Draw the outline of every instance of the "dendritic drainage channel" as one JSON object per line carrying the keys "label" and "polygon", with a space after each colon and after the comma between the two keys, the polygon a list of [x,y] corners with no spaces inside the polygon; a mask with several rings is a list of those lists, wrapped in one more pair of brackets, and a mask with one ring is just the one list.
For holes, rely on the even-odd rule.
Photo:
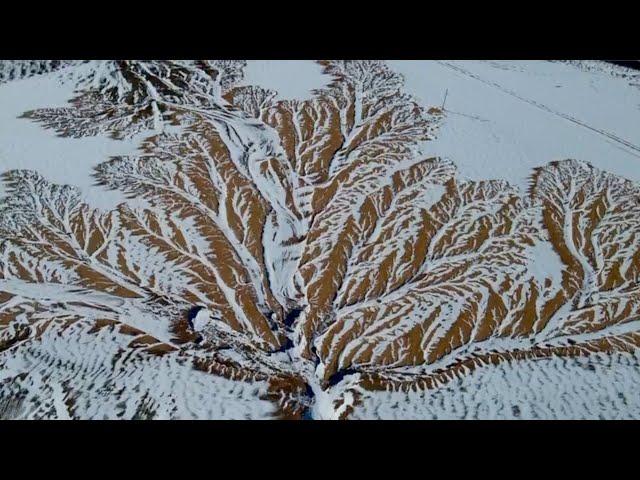
{"label": "dendritic drainage channel", "polygon": [[[96,61],[12,66],[9,77],[42,73],[75,83],[77,95],[68,106],[25,111],[25,117],[62,136],[75,138],[104,135],[121,140],[149,132],[138,154],[111,158],[95,168],[96,183],[132,199],[106,211],[85,204],[77,187],[52,183],[35,170],[12,170],[2,174],[7,193],[0,209],[0,349],[5,359],[79,330],[78,339],[116,335],[119,340],[106,378],[116,380],[135,362],[142,366],[162,361],[245,385],[259,401],[277,405],[276,415],[289,418],[348,418],[368,391],[436,391],[482,367],[547,358],[635,352],[640,338],[640,190],[635,183],[576,159],[553,161],[530,171],[529,189],[524,192],[503,180],[461,180],[453,160],[425,156],[420,147],[435,137],[444,118],[442,109],[423,107],[404,91],[403,77],[379,61],[319,61],[330,80],[307,100],[279,99],[274,91],[242,83],[245,61]],[[57,383],[55,412],[72,413],[87,386],[82,375]],[[48,385],[63,360],[43,363],[38,382]],[[197,332],[188,314],[197,305],[208,312]],[[129,415],[161,408],[145,399],[142,406],[119,409]],[[3,389],[22,384],[25,375],[18,371],[3,380]],[[185,414],[188,410],[168,408],[163,416]],[[134,395],[127,384],[119,395]]]}

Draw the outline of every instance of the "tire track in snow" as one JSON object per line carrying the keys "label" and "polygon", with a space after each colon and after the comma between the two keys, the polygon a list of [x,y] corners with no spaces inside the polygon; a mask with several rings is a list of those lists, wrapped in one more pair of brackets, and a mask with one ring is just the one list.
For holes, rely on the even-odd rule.
{"label": "tire track in snow", "polygon": [[631,150],[630,154],[640,158],[640,146],[634,144],[629,141],[617,136],[614,134],[594,127],[572,116],[555,110],[546,105],[531,99],[526,98],[511,90],[502,86],[498,83],[483,78],[463,68],[444,61],[438,61],[439,64],[455,71],[467,77],[472,78],[501,91],[515,98],[554,115],[601,135]]}

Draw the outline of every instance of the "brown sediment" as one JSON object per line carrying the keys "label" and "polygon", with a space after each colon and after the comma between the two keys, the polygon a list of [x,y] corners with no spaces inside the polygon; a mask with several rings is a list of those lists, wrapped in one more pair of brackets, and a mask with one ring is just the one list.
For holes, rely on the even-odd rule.
{"label": "brown sediment", "polygon": [[[115,320],[105,319],[96,319],[93,323],[91,329],[87,331],[90,334],[97,332],[103,328],[112,327],[119,325],[119,322]],[[121,327],[120,332],[125,333]]]}
{"label": "brown sediment", "polygon": [[15,334],[7,338],[0,338],[0,352],[7,350],[21,342],[31,337],[32,331],[29,327],[21,327],[23,328],[18,328]]}
{"label": "brown sediment", "polygon": [[179,350],[173,346],[166,343],[157,343],[144,349],[144,351],[152,355],[162,356]]}
{"label": "brown sediment", "polygon": [[487,299],[487,306],[483,315],[481,312],[479,320],[480,324],[473,339],[474,342],[481,342],[487,339],[495,333],[504,320],[508,312],[507,308],[500,294],[492,290],[491,287],[488,287],[489,292],[489,296]]}
{"label": "brown sediment", "polygon": [[268,380],[268,387],[266,395],[263,398],[272,402],[277,406],[277,410],[275,414],[275,418],[283,420],[302,420],[311,400],[308,393],[308,386],[302,378],[292,375],[287,376],[274,376]]}
{"label": "brown sediment", "polygon": [[[234,157],[205,112],[184,112],[161,100],[149,99],[143,79],[146,74],[162,96],[172,89],[155,73],[144,73],[134,62],[118,64],[132,90],[114,106],[116,91],[94,92],[75,98],[72,108],[28,114],[67,136],[95,134],[108,122],[114,135],[129,134],[152,118],[154,101],[165,119],[177,122],[187,114],[191,125],[175,138],[159,134],[145,142],[143,157],[106,161],[96,175],[100,184],[146,199],[153,208],[134,211],[124,205],[103,215],[80,203],[70,210],[71,232],[62,228],[53,204],[40,211],[51,224],[36,224],[11,240],[21,248],[37,248],[38,259],[56,259],[79,278],[74,286],[102,291],[118,297],[143,300],[156,307],[172,305],[171,340],[186,351],[197,336],[175,309],[204,303],[246,341],[229,344],[250,359],[242,365],[222,359],[211,350],[211,358],[195,360],[195,368],[234,379],[270,381],[268,397],[279,404],[283,417],[304,417],[309,394],[305,379],[295,372],[264,372],[245,349],[248,343],[262,354],[286,349],[289,342],[302,342],[302,358],[324,364],[324,383],[345,370],[363,371],[365,388],[432,388],[481,365],[555,355],[579,355],[599,351],[629,350],[638,344],[634,333],[563,347],[536,346],[525,350],[472,354],[476,347],[494,338],[536,341],[540,332],[553,338],[606,331],[636,318],[640,309],[640,260],[637,186],[574,161],[553,162],[535,170],[525,199],[503,181],[459,182],[452,163],[439,159],[413,159],[411,147],[428,138],[443,110],[434,107],[425,112],[402,93],[400,78],[378,62],[320,62],[333,81],[306,101],[277,100],[274,92],[254,87],[228,88],[223,97],[230,105],[212,105],[212,111],[240,122],[251,118],[275,130],[285,155],[277,156],[272,149],[250,169]],[[289,220],[309,227],[282,240],[281,247],[301,247],[300,259],[296,251],[296,294],[280,303],[272,291],[265,263],[265,226],[279,227],[281,209]],[[164,287],[159,272],[148,273],[130,254],[124,236],[131,236],[184,274],[190,288],[178,292]],[[527,251],[539,242],[549,242],[563,265],[561,282],[539,281],[528,272]],[[176,350],[143,331],[121,324],[119,332],[135,336],[129,346],[157,355]],[[10,251],[5,260],[12,276],[31,282],[45,282],[44,274]],[[458,357],[430,375],[394,381],[393,370],[435,364],[448,356]],[[185,222],[193,224],[209,251],[201,252],[190,244]],[[434,185],[445,192],[426,207],[420,200]],[[178,65],[168,73],[182,88],[190,88]],[[285,326],[285,316],[293,307],[305,313]],[[216,79],[225,73],[203,63],[202,70]],[[91,332],[118,323],[112,320],[96,320]],[[99,117],[92,126],[86,113],[98,105]],[[0,328],[9,324],[12,312],[0,312]],[[281,198],[273,198],[259,185],[270,184]],[[0,293],[0,303],[12,298]]]}
{"label": "brown sediment", "polygon": [[392,374],[385,377],[385,373],[363,373],[360,385],[366,389],[373,390],[386,390],[390,389],[408,392],[417,388],[422,389],[434,389],[470,373],[479,368],[490,365],[497,365],[504,361],[508,362],[555,357],[582,357],[597,353],[605,353],[609,354],[617,352],[633,353],[640,344],[640,333],[631,333],[621,336],[601,339],[567,346],[549,347],[534,346],[528,349],[506,351],[502,352],[490,352],[476,353],[471,356],[452,361],[453,363],[426,375],[409,375],[404,379],[394,379]]}

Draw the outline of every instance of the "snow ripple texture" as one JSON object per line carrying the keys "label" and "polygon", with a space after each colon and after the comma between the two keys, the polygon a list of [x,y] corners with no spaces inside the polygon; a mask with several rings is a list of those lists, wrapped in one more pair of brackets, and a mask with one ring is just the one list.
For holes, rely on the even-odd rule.
{"label": "snow ripple texture", "polygon": [[91,334],[89,326],[76,323],[63,331],[47,330],[39,342],[33,342],[2,356],[0,360],[0,417],[6,419],[247,419],[272,418],[275,410],[271,402],[258,400],[267,387],[264,383],[238,382],[194,370],[188,361],[172,356],[151,356],[125,350],[128,339],[109,328]]}
{"label": "snow ripple texture", "polygon": [[352,415],[353,419],[533,419],[545,420],[580,419],[636,419],[640,417],[640,356],[626,354],[609,356],[595,355],[588,358],[552,358],[514,363],[503,363],[495,367],[478,369],[468,376],[457,380],[438,390],[414,392],[379,392],[366,394],[361,404]]}

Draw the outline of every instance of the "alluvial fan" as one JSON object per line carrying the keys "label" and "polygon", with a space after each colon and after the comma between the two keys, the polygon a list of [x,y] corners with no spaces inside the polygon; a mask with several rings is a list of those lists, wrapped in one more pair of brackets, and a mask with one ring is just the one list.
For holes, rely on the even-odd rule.
{"label": "alluvial fan", "polygon": [[[524,193],[502,180],[458,180],[454,160],[422,157],[418,146],[435,137],[446,112],[436,107],[425,109],[403,90],[403,78],[378,61],[320,61],[331,82],[307,100],[282,100],[274,91],[242,84],[245,61],[114,61],[4,64],[0,80],[55,70],[78,87],[70,107],[33,110],[24,115],[65,137],[107,135],[120,140],[151,130],[138,155],[112,158],[95,168],[96,182],[138,201],[105,212],[87,205],[77,187],[53,184],[36,171],[14,170],[3,173],[7,193],[0,210],[0,417],[172,418],[217,416],[220,410],[189,407],[184,390],[200,384],[200,396],[223,388],[222,399],[255,395],[261,404],[239,403],[232,416],[276,415],[294,418],[348,418],[365,395],[374,390],[430,391],[460,379],[481,366],[549,357],[636,351],[640,341],[640,188],[630,181],[572,159],[551,162],[531,172],[529,190]],[[196,306],[207,314],[201,338],[194,330],[188,313]],[[557,276],[538,265],[551,255],[560,258]],[[170,383],[157,390],[153,385],[158,371],[166,371]],[[74,342],[78,345],[65,354],[55,354]]]}

